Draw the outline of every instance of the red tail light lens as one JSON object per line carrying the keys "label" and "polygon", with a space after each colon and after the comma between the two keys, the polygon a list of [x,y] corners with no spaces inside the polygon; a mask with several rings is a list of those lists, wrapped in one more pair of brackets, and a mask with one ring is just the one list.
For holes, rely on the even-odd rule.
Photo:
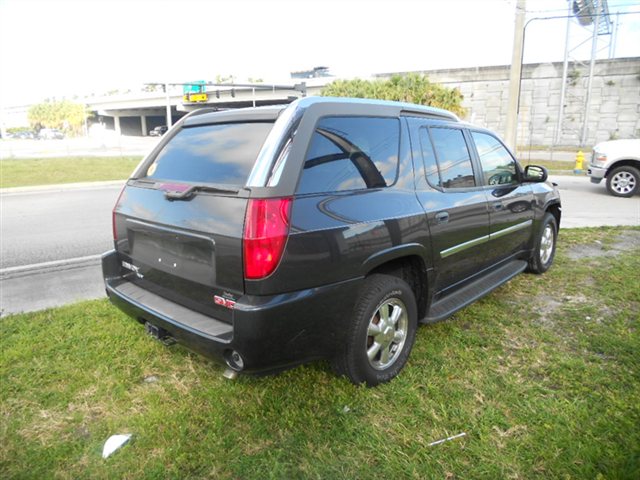
{"label": "red tail light lens", "polygon": [[116,210],[126,187],[126,184],[121,190],[114,205],[112,212],[112,229],[113,237],[114,241],[117,241],[117,237],[116,216]]}
{"label": "red tail light lens", "polygon": [[280,198],[276,199],[249,199],[245,221],[243,242],[244,264],[244,273],[246,279],[260,279],[266,277],[274,272],[280,261],[288,235],[290,222],[291,198]]}

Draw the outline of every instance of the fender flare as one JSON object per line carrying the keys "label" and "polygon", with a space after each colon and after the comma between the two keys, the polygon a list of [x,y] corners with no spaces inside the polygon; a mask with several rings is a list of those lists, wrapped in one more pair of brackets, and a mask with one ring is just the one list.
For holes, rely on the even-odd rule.
{"label": "fender flare", "polygon": [[374,269],[390,261],[409,256],[417,256],[422,259],[426,272],[430,266],[430,258],[429,253],[426,247],[418,243],[411,243],[409,244],[398,245],[377,252],[369,256],[361,265],[361,272],[363,276],[367,274]]}

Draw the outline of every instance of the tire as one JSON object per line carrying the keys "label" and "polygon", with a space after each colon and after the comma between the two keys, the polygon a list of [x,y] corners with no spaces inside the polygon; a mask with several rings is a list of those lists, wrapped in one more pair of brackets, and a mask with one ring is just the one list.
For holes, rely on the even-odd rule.
{"label": "tire", "polygon": [[343,349],[334,357],[333,365],[339,375],[345,375],[355,384],[365,383],[371,387],[391,380],[400,372],[406,363],[415,340],[417,325],[417,308],[414,294],[408,284],[401,279],[393,276],[374,274],[367,278],[354,308],[353,320],[348,328]]}
{"label": "tire", "polygon": [[611,195],[619,197],[631,197],[640,191],[640,172],[632,166],[625,165],[614,169],[608,174],[606,183],[607,189]]}
{"label": "tire", "polygon": [[551,266],[555,257],[558,229],[555,217],[551,213],[546,212],[541,223],[540,230],[535,241],[534,250],[528,264],[528,271],[537,274],[541,274],[547,271]]}

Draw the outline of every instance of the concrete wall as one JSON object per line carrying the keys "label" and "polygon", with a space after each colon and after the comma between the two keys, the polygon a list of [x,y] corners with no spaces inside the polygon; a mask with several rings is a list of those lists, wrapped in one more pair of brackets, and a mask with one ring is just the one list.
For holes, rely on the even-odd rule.
{"label": "concrete wall", "polygon": [[[618,138],[640,138],[640,57],[607,60],[600,60],[596,64],[588,116],[588,131],[586,145],[591,146],[598,142]],[[523,65],[518,130],[518,146],[551,146],[554,140],[559,112],[563,66],[562,62],[531,64]],[[506,124],[509,66],[496,66],[458,69],[423,71],[433,82],[459,88],[465,98],[463,104],[469,110],[466,120],[504,135]],[[562,131],[557,145],[570,146],[579,146],[585,110],[588,74],[588,64],[583,66],[570,64],[565,101],[565,112]],[[388,77],[392,74],[382,74],[377,77]]]}

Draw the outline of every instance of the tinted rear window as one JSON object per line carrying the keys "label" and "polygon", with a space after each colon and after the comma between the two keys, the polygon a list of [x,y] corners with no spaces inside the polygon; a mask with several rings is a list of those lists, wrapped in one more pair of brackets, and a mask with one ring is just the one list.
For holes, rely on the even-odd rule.
{"label": "tinted rear window", "polygon": [[436,153],[441,180],[441,185],[445,188],[467,188],[475,186],[475,179],[470,156],[462,131],[457,129],[439,128],[431,128],[430,130],[434,148]]}
{"label": "tinted rear window", "polygon": [[151,166],[147,169],[147,177],[155,179],[200,183],[209,183],[240,186],[244,185],[273,123],[232,123],[182,128],[160,152]]}
{"label": "tinted rear window", "polygon": [[319,122],[313,135],[298,188],[298,193],[315,193],[386,187],[392,185],[397,178],[400,129],[398,118],[357,117],[326,117]]}

